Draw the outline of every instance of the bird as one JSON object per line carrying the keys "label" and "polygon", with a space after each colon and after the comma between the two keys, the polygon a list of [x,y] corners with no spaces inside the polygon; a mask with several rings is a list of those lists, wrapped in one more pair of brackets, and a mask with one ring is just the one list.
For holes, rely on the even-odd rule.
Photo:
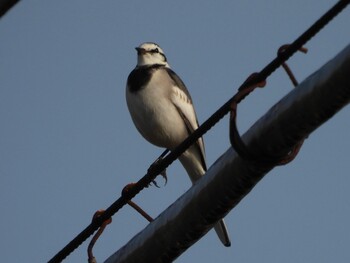
{"label": "bird", "polygon": [[[181,79],[170,67],[164,52],[158,44],[151,42],[145,42],[135,48],[137,52],[137,66],[132,70],[127,79],[126,92],[126,98],[127,106],[134,124],[139,133],[149,142],[154,145],[171,150],[175,149],[178,145],[186,139],[199,126],[197,118],[190,93]],[[193,185],[205,174],[207,169],[206,164],[203,138],[199,138],[196,142],[181,155],[180,154],[179,160],[185,169]],[[224,220],[220,219],[214,226],[216,232],[223,245],[229,247],[231,244],[229,236]]]}

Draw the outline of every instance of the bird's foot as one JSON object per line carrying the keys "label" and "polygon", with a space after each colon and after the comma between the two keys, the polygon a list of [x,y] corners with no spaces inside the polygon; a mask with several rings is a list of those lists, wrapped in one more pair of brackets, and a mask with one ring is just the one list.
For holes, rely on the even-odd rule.
{"label": "bird's foot", "polygon": [[[151,164],[148,170],[149,173],[152,169],[153,169],[157,168],[158,164],[159,166],[164,157],[169,151],[168,149],[167,149]],[[166,172],[166,169],[158,173],[163,177],[165,181],[164,186],[166,185],[168,180]],[[156,181],[154,179],[152,182],[154,186],[156,186],[158,189],[159,187]]]}
{"label": "bird's foot", "polygon": [[[168,180],[166,172],[166,169],[164,170],[159,174],[164,178],[165,181],[164,186],[166,185]],[[152,183],[155,187],[160,188],[157,182],[155,181],[157,180],[153,180]]]}

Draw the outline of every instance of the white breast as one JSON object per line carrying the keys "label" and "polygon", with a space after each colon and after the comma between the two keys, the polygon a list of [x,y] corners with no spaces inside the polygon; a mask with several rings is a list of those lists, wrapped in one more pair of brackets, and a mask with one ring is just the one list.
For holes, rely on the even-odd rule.
{"label": "white breast", "polygon": [[172,149],[184,140],[188,134],[184,122],[172,100],[172,96],[174,91],[172,82],[166,72],[161,70],[156,70],[147,86],[136,92],[129,92],[128,87],[126,90],[126,100],[133,121],[136,127],[145,139],[154,144],[161,147]]}

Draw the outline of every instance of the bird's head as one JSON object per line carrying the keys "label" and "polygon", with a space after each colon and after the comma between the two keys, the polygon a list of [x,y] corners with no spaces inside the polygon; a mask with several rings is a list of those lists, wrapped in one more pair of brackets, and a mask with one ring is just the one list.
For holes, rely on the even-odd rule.
{"label": "bird's head", "polygon": [[163,51],[160,47],[160,46],[154,43],[148,42],[142,44],[138,47],[136,47],[138,58],[137,66],[141,66],[152,65],[156,64],[163,65],[167,67],[169,67],[166,57]]}

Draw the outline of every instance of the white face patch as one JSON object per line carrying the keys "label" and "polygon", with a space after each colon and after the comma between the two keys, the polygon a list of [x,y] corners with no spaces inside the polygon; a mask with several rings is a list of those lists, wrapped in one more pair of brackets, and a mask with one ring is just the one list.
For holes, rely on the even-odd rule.
{"label": "white face patch", "polygon": [[169,67],[166,57],[163,51],[157,44],[153,43],[143,43],[137,48],[138,52],[138,61],[137,66],[153,65],[157,64],[159,65],[163,65],[167,67]]}

